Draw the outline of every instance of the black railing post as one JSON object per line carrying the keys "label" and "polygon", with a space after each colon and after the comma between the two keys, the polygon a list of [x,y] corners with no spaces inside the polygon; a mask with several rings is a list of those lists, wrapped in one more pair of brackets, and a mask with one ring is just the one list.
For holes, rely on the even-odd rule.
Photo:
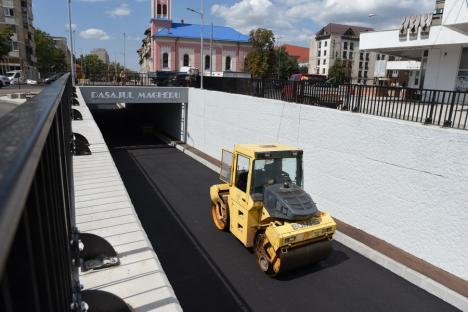
{"label": "black railing post", "polygon": [[433,122],[434,106],[436,101],[437,91],[433,90],[432,93],[431,101],[430,106],[429,116],[426,115],[426,120],[425,118],[424,124],[432,124]]}
{"label": "black railing post", "polygon": [[453,113],[455,104],[455,100],[457,95],[457,92],[452,92],[451,94],[452,96],[449,113],[448,117],[445,120],[443,124],[443,127],[451,127],[453,126],[453,122],[452,117],[453,119]]}

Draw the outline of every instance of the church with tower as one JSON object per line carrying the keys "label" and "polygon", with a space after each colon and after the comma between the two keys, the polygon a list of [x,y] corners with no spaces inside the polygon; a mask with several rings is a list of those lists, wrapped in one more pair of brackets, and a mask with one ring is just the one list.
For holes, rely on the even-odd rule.
{"label": "church with tower", "polygon": [[[224,71],[243,72],[245,59],[251,48],[248,36],[240,33],[231,27],[206,25],[185,23],[184,21],[174,22],[172,15],[172,0],[152,0],[150,26],[145,33],[142,47],[138,50],[141,72],[172,71],[179,71],[181,67],[192,67],[200,70],[202,66],[201,57],[204,58],[203,70],[205,75],[218,75]],[[201,51],[200,38],[202,28],[204,39],[204,51]]]}

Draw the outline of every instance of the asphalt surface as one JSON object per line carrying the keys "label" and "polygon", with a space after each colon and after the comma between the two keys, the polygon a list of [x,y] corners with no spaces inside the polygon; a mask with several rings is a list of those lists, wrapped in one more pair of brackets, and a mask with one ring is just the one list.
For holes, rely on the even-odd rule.
{"label": "asphalt surface", "polygon": [[185,311],[457,311],[453,307],[334,241],[334,251],[326,261],[288,274],[277,279],[269,278],[257,268],[252,252],[244,247],[231,234],[217,231],[212,223],[210,211],[209,187],[218,182],[217,174],[179,151],[165,145],[150,137],[144,137],[138,129],[137,121],[133,121],[122,110],[118,112],[93,113],[103,133],[138,214],[182,306]]}

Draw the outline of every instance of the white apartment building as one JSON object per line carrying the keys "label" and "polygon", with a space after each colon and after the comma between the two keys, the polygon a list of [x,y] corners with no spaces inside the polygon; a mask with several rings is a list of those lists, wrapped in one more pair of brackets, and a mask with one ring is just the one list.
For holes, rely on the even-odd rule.
{"label": "white apartment building", "polygon": [[429,13],[403,18],[399,29],[366,32],[360,34],[360,44],[362,49],[376,53],[385,53],[416,61],[421,63],[421,70],[414,73],[410,79],[410,86],[428,89],[449,90],[468,91],[468,5],[466,0],[437,0],[435,10]]}
{"label": "white apartment building", "polygon": [[351,83],[374,84],[374,65],[376,61],[389,59],[386,54],[366,51],[361,51],[360,46],[360,34],[372,31],[374,30],[370,28],[330,23],[319,31],[311,41],[310,47],[309,70],[309,74],[318,74],[328,76],[330,68],[334,65],[336,60],[342,60],[347,62],[350,67],[351,79]]}

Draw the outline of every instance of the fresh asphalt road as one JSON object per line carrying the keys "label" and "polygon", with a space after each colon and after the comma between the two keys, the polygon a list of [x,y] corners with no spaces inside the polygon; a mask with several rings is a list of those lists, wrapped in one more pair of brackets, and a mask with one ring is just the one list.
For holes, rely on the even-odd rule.
{"label": "fresh asphalt road", "polygon": [[217,174],[174,148],[169,147],[152,138],[143,136],[138,130],[138,126],[122,111],[95,112],[95,117],[99,124],[140,219],[182,306],[185,311],[384,311],[455,311],[456,309],[340,244],[334,241],[334,251],[327,261],[294,272],[277,279],[268,278],[257,267],[252,253],[241,245],[231,234],[217,231],[213,226],[210,213],[209,188],[212,184],[218,183]]}

